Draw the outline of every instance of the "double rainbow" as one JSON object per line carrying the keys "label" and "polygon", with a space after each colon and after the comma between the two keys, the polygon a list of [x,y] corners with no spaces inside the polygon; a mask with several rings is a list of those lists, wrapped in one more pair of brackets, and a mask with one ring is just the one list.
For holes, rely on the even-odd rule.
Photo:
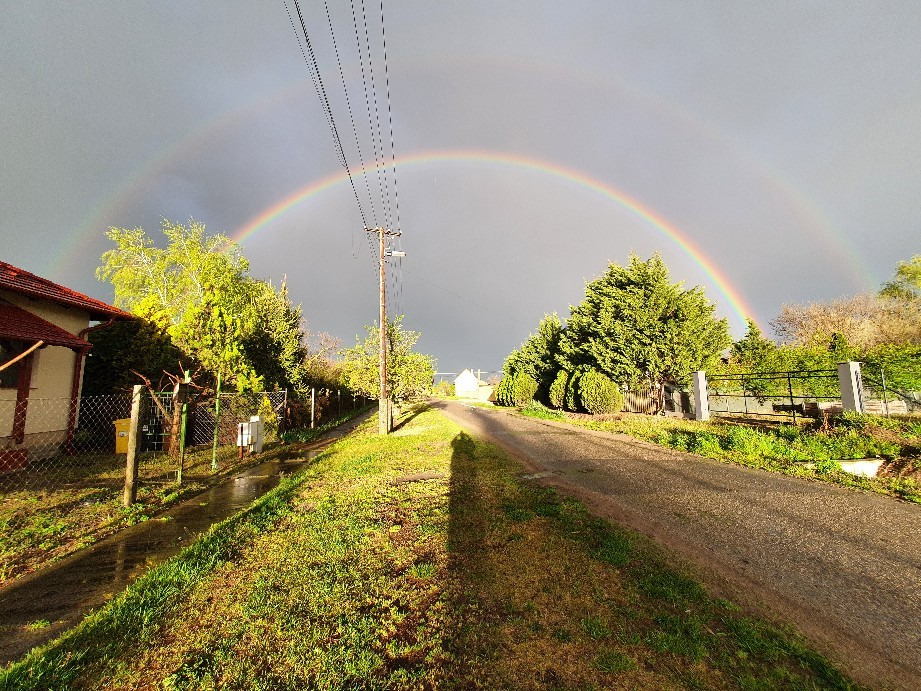
{"label": "double rainbow", "polygon": [[[414,153],[398,157],[396,163],[399,168],[415,167],[434,164],[483,163],[537,172],[573,183],[600,195],[627,210],[664,236],[699,266],[717,288],[731,308],[739,324],[744,327],[747,318],[753,318],[753,311],[740,293],[714,264],[691,240],[674,225],[651,209],[611,185],[577,170],[543,160],[515,154],[480,150],[435,150]],[[268,227],[277,219],[293,209],[328,190],[347,183],[347,172],[341,171],[311,182],[258,214],[230,235],[236,242],[242,243]],[[368,167],[365,172],[375,172],[375,168]],[[388,162],[381,168],[390,168]]]}

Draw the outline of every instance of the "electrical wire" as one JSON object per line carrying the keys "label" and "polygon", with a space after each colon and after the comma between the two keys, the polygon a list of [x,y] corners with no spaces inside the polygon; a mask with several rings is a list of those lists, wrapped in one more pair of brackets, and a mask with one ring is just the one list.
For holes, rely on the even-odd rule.
{"label": "electrical wire", "polygon": [[[365,38],[365,45],[368,58],[369,73],[371,80],[371,90],[374,107],[374,122],[371,122],[372,138],[375,143],[375,160],[379,176],[383,171],[382,198],[385,223],[386,227],[392,227],[392,219],[390,211],[390,197],[383,143],[380,124],[380,117],[373,60],[366,13],[365,0],[361,0],[362,19]],[[372,137],[375,129],[376,121],[376,139]]]}
{"label": "electrical wire", "polygon": [[340,164],[345,168],[364,227],[368,228],[368,220],[356,187],[354,180],[338,131],[313,48],[303,15],[298,0],[292,0],[305,39],[303,46],[286,0],[282,0],[303,57],[307,65],[319,100],[332,135],[335,150]]}

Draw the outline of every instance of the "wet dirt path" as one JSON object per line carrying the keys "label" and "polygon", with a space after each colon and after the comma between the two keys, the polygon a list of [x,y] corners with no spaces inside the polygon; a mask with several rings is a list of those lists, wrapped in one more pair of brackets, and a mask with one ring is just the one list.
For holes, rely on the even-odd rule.
{"label": "wet dirt path", "polygon": [[506,413],[442,401],[433,405],[470,432],[495,443],[528,465],[530,476],[584,500],[594,512],[646,534],[692,564],[711,592],[737,601],[751,611],[793,624],[859,682],[875,687],[921,688],[921,506],[828,484],[736,466],[670,450],[623,436],[580,429],[559,423],[528,419]]}
{"label": "wet dirt path", "polygon": [[[236,513],[279,484],[280,480],[314,457],[324,448],[353,430],[369,413],[364,413],[332,430],[320,439],[300,447],[298,452],[256,465],[232,476],[225,481],[149,520],[126,529],[57,563],[23,578],[0,591],[0,665],[19,658],[33,647],[50,640],[77,623],[91,610],[107,602],[150,568],[175,555],[213,525]],[[50,623],[39,628],[33,625],[40,621]]]}

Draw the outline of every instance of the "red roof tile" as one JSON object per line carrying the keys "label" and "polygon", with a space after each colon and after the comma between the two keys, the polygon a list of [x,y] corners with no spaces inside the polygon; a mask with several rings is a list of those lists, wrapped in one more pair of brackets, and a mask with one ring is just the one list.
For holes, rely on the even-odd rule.
{"label": "red roof tile", "polygon": [[78,349],[92,346],[91,344],[75,335],[27,311],[6,302],[0,301],[0,338],[4,338],[27,342],[31,344],[40,340],[44,341],[46,345],[61,346],[72,349]]}
{"label": "red roof tile", "polygon": [[0,261],[0,289],[50,301],[55,303],[79,308],[88,311],[93,319],[112,318],[133,319],[133,315],[101,301],[94,299],[4,262]]}

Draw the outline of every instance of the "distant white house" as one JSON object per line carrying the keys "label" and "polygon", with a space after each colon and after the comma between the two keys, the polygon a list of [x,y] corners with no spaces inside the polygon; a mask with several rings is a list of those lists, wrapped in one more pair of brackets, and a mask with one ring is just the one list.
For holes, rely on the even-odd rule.
{"label": "distant white house", "polygon": [[479,390],[480,380],[470,369],[466,369],[454,379],[455,396],[463,398],[477,398]]}
{"label": "distant white house", "polygon": [[469,369],[466,369],[454,379],[455,396],[482,401],[493,401],[494,387],[483,381]]}

